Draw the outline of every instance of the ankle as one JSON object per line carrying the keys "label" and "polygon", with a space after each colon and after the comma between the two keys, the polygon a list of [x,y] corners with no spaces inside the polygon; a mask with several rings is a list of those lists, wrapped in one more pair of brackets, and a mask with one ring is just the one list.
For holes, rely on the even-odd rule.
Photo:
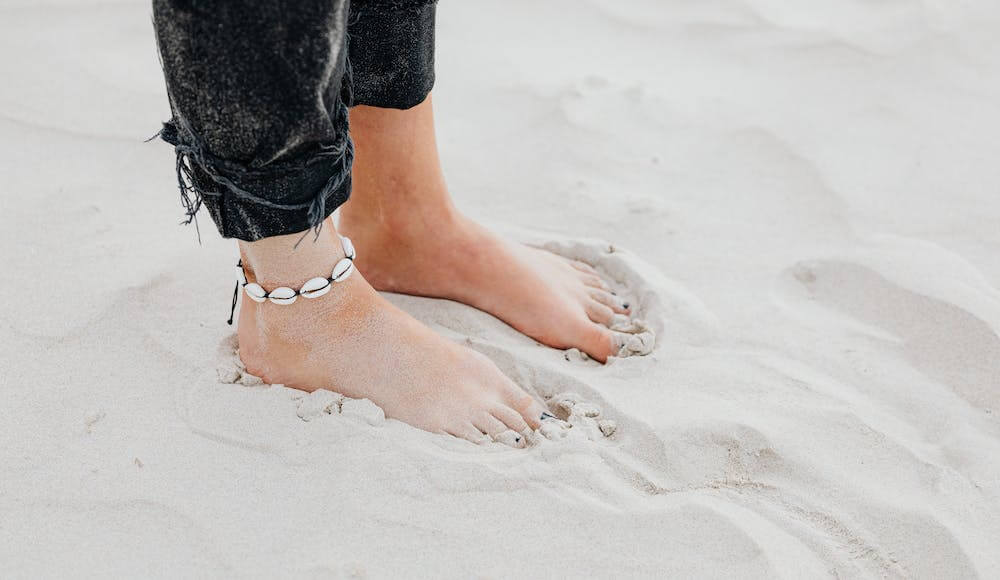
{"label": "ankle", "polygon": [[317,237],[312,231],[287,235],[270,237],[254,242],[239,241],[240,253],[248,279],[265,287],[286,286],[295,287],[314,277],[326,275],[344,255],[339,238],[331,222],[327,221]]}
{"label": "ankle", "polygon": [[345,233],[363,239],[374,239],[385,242],[406,242],[410,240],[419,240],[433,232],[451,231],[460,226],[464,218],[449,200],[441,203],[431,203],[415,202],[411,204],[397,201],[390,210],[384,206],[364,207],[351,201],[341,209],[340,226]]}

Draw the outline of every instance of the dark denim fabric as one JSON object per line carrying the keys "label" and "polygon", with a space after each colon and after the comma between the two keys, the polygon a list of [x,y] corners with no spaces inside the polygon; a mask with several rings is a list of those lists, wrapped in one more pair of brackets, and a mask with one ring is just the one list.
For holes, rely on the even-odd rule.
{"label": "dark denim fabric", "polygon": [[192,0],[153,0],[153,16],[172,114],[160,135],[175,147],[177,176],[189,223],[204,204],[224,237],[251,241],[315,228],[350,196],[353,146],[349,137],[347,108],[351,103],[405,109],[423,101],[433,85],[434,0],[345,0],[246,0],[239,2]]}
{"label": "dark denim fabric", "polygon": [[421,103],[429,93],[434,83],[435,3],[422,0],[413,1],[353,0],[351,8],[351,19],[349,29],[349,53],[354,75],[354,103],[387,108],[407,109]]}

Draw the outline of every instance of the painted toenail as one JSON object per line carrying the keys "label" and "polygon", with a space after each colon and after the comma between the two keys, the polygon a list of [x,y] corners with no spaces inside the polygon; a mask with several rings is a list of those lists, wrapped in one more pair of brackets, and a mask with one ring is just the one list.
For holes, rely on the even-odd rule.
{"label": "painted toenail", "polygon": [[553,415],[547,412],[542,412],[541,416],[541,420],[551,419],[555,419],[557,418]]}
{"label": "painted toenail", "polygon": [[628,302],[623,302],[622,305],[623,308],[628,309],[630,305],[630,303]]}

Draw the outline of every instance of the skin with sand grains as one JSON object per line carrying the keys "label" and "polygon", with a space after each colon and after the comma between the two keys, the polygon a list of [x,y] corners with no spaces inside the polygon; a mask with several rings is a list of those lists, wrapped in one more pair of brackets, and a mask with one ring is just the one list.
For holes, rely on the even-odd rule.
{"label": "skin with sand grains", "polygon": [[[538,426],[544,408],[497,370],[486,357],[444,339],[378,295],[359,271],[322,298],[283,306],[244,300],[239,316],[238,333],[241,359],[249,372],[269,383],[276,383],[311,391],[322,387],[357,399],[366,398],[381,406],[387,415],[428,431],[446,433],[474,441],[509,429],[519,432]],[[332,224],[327,224],[315,242],[291,252],[298,236],[277,236],[247,245],[243,259],[253,280],[265,287],[296,286],[314,276],[316,271],[328,270],[344,256]],[[294,256],[282,261],[275,256]]]}
{"label": "skin with sand grains", "polygon": [[[306,390],[325,389],[377,403],[391,417],[428,431],[446,433],[477,442],[509,430],[519,433],[539,427],[545,408],[501,373],[487,357],[444,339],[384,299],[376,290],[452,299],[491,313],[541,343],[561,349],[576,348],[602,362],[615,355],[648,352],[651,341],[635,338],[650,335],[643,326],[629,323],[630,306],[613,294],[608,283],[590,265],[501,239],[458,213],[445,185],[435,141],[432,105],[429,100],[406,111],[358,106],[351,112],[356,144],[355,188],[352,199],[343,209],[338,228],[358,245],[358,273],[319,300],[299,301],[284,307],[244,300],[237,325],[241,359],[248,372],[264,380]],[[274,237],[239,244],[249,280],[267,288],[300,286],[344,257],[334,225],[330,219],[316,240],[296,248],[300,235]]]}
{"label": "skin with sand grains", "polygon": [[538,342],[560,349],[577,348],[601,362],[620,353],[629,340],[628,332],[641,332],[628,322],[630,306],[610,291],[609,283],[590,265],[502,239],[458,212],[446,185],[437,149],[432,100],[430,96],[424,103],[404,111],[361,106],[351,109],[351,124],[355,139],[354,194],[341,210],[339,228],[367,250],[357,263],[376,289],[453,300],[487,311]]}

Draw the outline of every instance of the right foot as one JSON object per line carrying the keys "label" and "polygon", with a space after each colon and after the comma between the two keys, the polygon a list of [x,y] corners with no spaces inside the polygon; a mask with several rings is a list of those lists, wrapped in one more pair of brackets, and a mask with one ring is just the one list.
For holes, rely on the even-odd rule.
{"label": "right foot", "polygon": [[[345,281],[338,283],[325,295],[311,300],[301,297],[289,306],[244,299],[238,321],[239,354],[248,371],[268,382],[310,391],[323,388],[354,398],[367,398],[380,406],[387,416],[431,432],[445,433],[477,442],[510,429],[518,433],[538,427],[544,407],[500,372],[487,357],[441,337],[381,297],[357,271]],[[297,250],[290,249],[301,235],[281,236],[250,244],[240,243],[250,279],[268,289],[283,286],[296,288],[312,277],[326,274],[343,255],[338,238],[330,222],[326,222],[318,240],[303,239]]]}

